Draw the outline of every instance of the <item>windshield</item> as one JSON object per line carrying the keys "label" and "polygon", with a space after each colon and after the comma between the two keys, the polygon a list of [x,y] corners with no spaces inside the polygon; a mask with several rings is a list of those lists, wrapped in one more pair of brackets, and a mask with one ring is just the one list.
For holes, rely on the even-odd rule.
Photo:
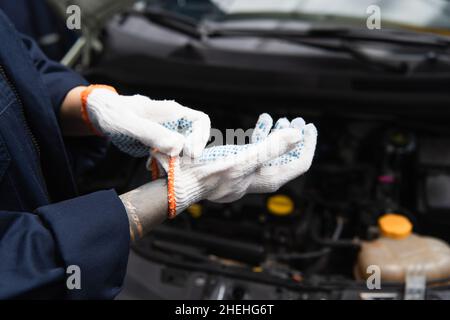
{"label": "windshield", "polygon": [[340,27],[345,26],[357,28],[366,28],[368,19],[380,17],[381,27],[407,29],[422,32],[432,32],[450,36],[450,0],[444,0],[317,0],[196,0],[166,0],[162,1],[148,0],[146,2],[151,6],[157,6],[170,11],[189,16],[197,20],[221,20],[244,19],[257,19],[266,18],[282,20],[297,20],[317,24]]}

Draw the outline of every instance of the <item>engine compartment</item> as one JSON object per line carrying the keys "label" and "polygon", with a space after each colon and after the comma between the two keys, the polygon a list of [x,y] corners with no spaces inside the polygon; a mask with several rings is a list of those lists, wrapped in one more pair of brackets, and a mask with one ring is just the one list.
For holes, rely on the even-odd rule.
{"label": "engine compartment", "polygon": [[[267,111],[273,119],[302,117],[319,129],[318,141],[313,165],[307,173],[270,195],[248,195],[232,204],[219,204],[206,201],[194,205],[174,220],[167,221],[132,247],[125,286],[120,298],[214,299],[404,299],[409,289],[401,282],[383,282],[381,290],[370,290],[365,281],[354,273],[362,242],[377,239],[380,235],[378,219],[386,213],[397,213],[408,218],[417,234],[450,242],[450,130],[448,126],[448,64],[421,63],[406,73],[383,70],[333,51],[311,52],[311,46],[298,44],[288,48],[278,42],[256,38],[258,46],[249,50],[239,42],[229,44],[232,48],[215,47],[213,38],[207,43],[138,16],[125,16],[108,26],[104,43],[105,51],[85,74],[92,83],[110,83],[123,94],[143,94],[156,99],[173,99],[185,106],[201,110],[210,116],[213,128],[225,133],[227,129],[248,129],[254,127],[259,114]],[[145,170],[145,159],[132,159],[110,147],[109,163],[103,163],[80,182],[86,192],[108,186],[124,193],[149,181],[151,174]],[[429,299],[450,299],[449,278],[427,282],[425,297]],[[375,45],[392,53],[411,54],[412,47],[397,44],[392,52],[390,46],[383,42]],[[424,48],[416,58],[421,61],[428,48]],[[262,50],[274,46],[275,52]]]}
{"label": "engine compartment", "polygon": [[[218,204],[206,201],[191,206],[185,213],[155,229],[150,236],[135,245],[131,264],[138,261],[139,269],[128,272],[142,275],[134,278],[134,282],[142,282],[152,292],[162,292],[175,283],[181,298],[218,298],[219,290],[225,290],[225,299],[401,299],[404,294],[404,283],[383,283],[383,290],[375,292],[368,290],[365,281],[354,273],[361,242],[375,239],[381,234],[376,223],[379,217],[387,213],[397,213],[405,216],[412,222],[414,232],[449,241],[449,207],[445,189],[450,183],[449,158],[445,150],[450,141],[446,128],[437,122],[432,125],[408,120],[379,117],[305,115],[305,119],[318,125],[319,141],[312,167],[305,175],[289,183],[272,195],[249,195],[231,204]],[[210,112],[213,122],[226,128],[232,122],[245,128],[251,127],[257,117],[257,113],[240,113],[238,118],[233,112]],[[448,280],[429,283],[427,298],[444,299],[448,294]],[[199,273],[208,280],[203,282],[202,290],[194,294],[190,288],[197,287],[198,280],[193,280]],[[148,177],[148,173],[135,173],[134,184],[139,184],[143,176]],[[149,281],[144,280],[149,273],[161,274],[160,278]],[[126,285],[124,296],[131,294]],[[148,292],[141,297],[148,298],[152,295]]]}

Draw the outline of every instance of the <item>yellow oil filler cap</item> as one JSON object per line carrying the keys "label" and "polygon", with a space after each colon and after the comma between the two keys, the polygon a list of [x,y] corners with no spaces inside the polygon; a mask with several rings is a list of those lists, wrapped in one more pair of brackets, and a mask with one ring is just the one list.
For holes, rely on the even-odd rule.
{"label": "yellow oil filler cap", "polygon": [[196,219],[200,218],[203,212],[203,209],[201,205],[197,203],[190,205],[187,209],[188,213],[194,218]]}
{"label": "yellow oil filler cap", "polygon": [[408,237],[412,232],[412,224],[409,219],[402,215],[389,213],[384,215],[378,219],[378,223],[381,233],[386,237],[394,239],[402,239]]}
{"label": "yellow oil filler cap", "polygon": [[294,204],[293,200],[289,197],[285,195],[283,195],[277,194],[279,195],[274,195],[268,198],[267,203],[267,208],[270,213],[277,216],[286,216],[291,214],[294,210]]}

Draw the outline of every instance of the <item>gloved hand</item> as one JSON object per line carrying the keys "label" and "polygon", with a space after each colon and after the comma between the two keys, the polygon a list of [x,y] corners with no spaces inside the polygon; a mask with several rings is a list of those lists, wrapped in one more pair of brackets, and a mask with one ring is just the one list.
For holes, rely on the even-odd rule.
{"label": "gloved hand", "polygon": [[288,128],[292,128],[298,130],[302,133],[302,138],[293,149],[277,158],[264,163],[258,170],[248,192],[255,193],[267,193],[276,191],[283,185],[308,171],[311,165],[315,151],[317,136],[317,128],[312,124],[305,124],[305,121],[299,117],[290,122],[285,118],[280,118],[277,122],[272,130],[273,121],[270,115],[265,113],[260,115],[251,138],[251,143],[259,143],[267,138],[270,131],[274,132]]}
{"label": "gloved hand", "polygon": [[257,143],[245,145],[229,145],[206,148],[198,159],[193,159],[186,157],[168,157],[160,153],[154,153],[154,156],[168,174],[169,217],[173,217],[193,203],[203,199],[207,199],[216,202],[231,202],[240,198],[249,191],[249,187],[253,184],[257,174],[264,164],[274,160],[293,149],[302,139],[301,131],[294,128],[284,128],[270,134],[264,139]]}
{"label": "gloved hand", "polygon": [[95,133],[107,135],[119,149],[135,157],[148,156],[150,148],[155,148],[160,152],[172,156],[178,156],[182,150],[185,155],[191,157],[200,156],[209,138],[210,132],[210,119],[206,114],[183,106],[174,101],[164,100],[153,100],[147,97],[139,95],[129,96],[118,95],[112,87],[94,85],[89,87],[82,94],[82,114],[84,119]]}
{"label": "gloved hand", "polygon": [[[315,151],[317,136],[317,130],[313,124],[305,124],[305,122],[301,117],[296,118],[291,122],[285,118],[279,119],[273,128],[273,120],[269,114],[265,113],[260,115],[251,138],[251,143],[257,143],[267,138],[270,132],[290,127],[299,130],[302,134],[301,141],[296,145],[294,149],[276,159],[267,162],[256,172],[254,180],[251,184],[248,191],[250,193],[268,193],[276,191],[283,185],[308,171],[311,165]],[[161,164],[150,157],[146,167],[153,172],[152,173],[154,179],[165,175],[164,168],[161,168]],[[225,149],[231,146],[224,146]]]}

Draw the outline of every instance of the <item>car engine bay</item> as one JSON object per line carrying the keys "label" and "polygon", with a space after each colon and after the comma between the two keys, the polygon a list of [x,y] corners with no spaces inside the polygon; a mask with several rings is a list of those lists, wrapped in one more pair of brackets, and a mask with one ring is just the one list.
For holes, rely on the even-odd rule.
{"label": "car engine bay", "polygon": [[[407,72],[396,70],[381,70],[371,62],[367,65],[326,49],[319,55],[310,52],[310,43],[304,46],[309,50],[286,54],[269,52],[252,53],[217,49],[200,45],[195,41],[169,43],[170,37],[154,36],[160,26],[132,16],[119,19],[110,24],[105,44],[107,54],[99,57],[84,73],[94,83],[111,83],[123,93],[142,93],[157,99],[173,98],[184,105],[202,110],[209,115],[214,128],[224,132],[229,128],[252,129],[260,113],[267,112],[274,118],[300,116],[317,126],[319,134],[313,165],[307,173],[270,195],[251,194],[231,204],[220,204],[204,201],[191,206],[186,212],[156,228],[145,238],[133,245],[124,289],[118,299],[345,299],[450,299],[450,197],[450,129],[448,125],[448,63],[425,63]],[[85,192],[107,186],[125,192],[150,181],[151,174],[145,170],[145,159],[133,159],[110,147],[108,161],[79,179]],[[383,217],[396,217],[394,227],[407,226],[401,233],[416,241],[405,247],[397,247],[394,237],[387,237]],[[381,287],[371,288],[369,284],[372,264],[381,267]],[[388,268],[397,275],[387,278]],[[126,19],[136,19],[136,27]],[[249,62],[245,67],[238,64],[244,60]],[[152,33],[142,32],[147,26]],[[115,170],[119,162],[122,170]],[[396,249],[401,253],[394,258]]]}
{"label": "car engine bay", "polygon": [[[382,290],[368,291],[364,278],[371,275],[358,273],[358,257],[362,243],[373,241],[380,236],[378,221],[384,214],[395,213],[405,216],[412,223],[414,232],[449,242],[448,197],[444,191],[450,186],[450,154],[445,152],[450,141],[445,125],[424,126],[419,122],[380,120],[380,116],[369,118],[313,116],[307,118],[316,123],[321,134],[313,165],[308,173],[269,195],[249,195],[231,204],[218,204],[206,201],[191,206],[185,213],[153,230],[150,235],[134,245],[129,264],[129,272],[122,298],[236,299],[402,299],[406,293],[404,281],[382,281]],[[119,177],[128,177],[123,191],[149,181],[150,173],[142,169],[144,160],[129,159]],[[234,118],[235,112],[210,113],[213,120],[227,127],[230,121],[245,128],[251,127],[258,114],[251,113]],[[427,299],[448,299],[448,278],[430,281],[423,289]],[[124,165],[124,156],[117,151],[116,155]]]}

